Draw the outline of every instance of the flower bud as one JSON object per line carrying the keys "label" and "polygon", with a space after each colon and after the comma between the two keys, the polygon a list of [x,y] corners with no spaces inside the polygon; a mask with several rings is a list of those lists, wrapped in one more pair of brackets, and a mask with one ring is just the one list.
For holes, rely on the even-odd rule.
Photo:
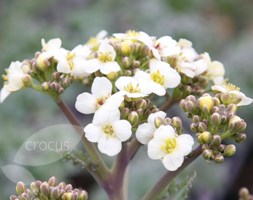
{"label": "flower bud", "polygon": [[154,120],[155,127],[158,128],[162,125],[165,124],[164,120],[162,118],[158,117],[157,116]]}
{"label": "flower bud", "polygon": [[140,66],[140,61],[135,60],[133,63],[133,67],[135,68],[139,68]]}
{"label": "flower bud", "polygon": [[132,125],[138,123],[139,119],[139,116],[137,112],[136,111],[132,111],[128,116],[128,120]]}
{"label": "flower bud", "polygon": [[193,122],[195,123],[199,123],[200,121],[200,117],[198,115],[194,115],[192,119]]}
{"label": "flower bud", "polygon": [[137,104],[137,108],[142,108],[143,109],[147,107],[147,101],[144,99],[142,99],[138,101]]}
{"label": "flower bud", "polygon": [[200,122],[198,125],[198,130],[199,132],[203,132],[207,131],[207,126],[204,122]]}
{"label": "flower bud", "polygon": [[62,197],[62,200],[72,200],[73,194],[70,192],[66,192],[68,193],[64,193]]}
{"label": "flower bud", "polygon": [[230,131],[235,132],[240,132],[245,130],[246,128],[246,123],[239,117],[235,115],[231,117],[229,121],[229,127]]}
{"label": "flower bud", "polygon": [[129,57],[123,57],[122,60],[122,65],[125,69],[129,68],[131,63],[130,64],[130,60]]}
{"label": "flower bud", "polygon": [[240,134],[236,134],[234,137],[235,141],[238,143],[244,142],[245,141],[247,136],[246,135],[245,133],[238,133]]}
{"label": "flower bud", "polygon": [[212,114],[211,117],[211,121],[213,125],[218,126],[221,124],[221,119],[222,121],[221,116],[219,113],[216,112]]}
{"label": "flower bud", "polygon": [[74,190],[73,189],[73,188],[71,184],[67,184],[65,188],[65,190],[66,192]]}
{"label": "flower bud", "polygon": [[25,192],[26,188],[24,183],[22,182],[18,182],[16,186],[16,191],[18,195],[20,195]]}
{"label": "flower bud", "polygon": [[194,112],[196,107],[194,103],[195,102],[189,101],[187,101],[186,104],[186,111],[190,113],[193,113]]}
{"label": "flower bud", "polygon": [[178,117],[174,117],[171,119],[172,125],[173,126],[177,129],[182,129],[182,120]]}
{"label": "flower bud", "polygon": [[250,196],[249,191],[247,188],[244,187],[240,189],[239,194],[240,200],[248,200],[249,198],[249,194]]}
{"label": "flower bud", "polygon": [[41,86],[42,90],[47,91],[49,90],[49,86],[50,87],[48,82],[44,82],[44,84],[43,82]]}
{"label": "flower bud", "polygon": [[24,193],[20,195],[20,199],[23,200],[29,200],[30,199],[27,193]]}
{"label": "flower bud", "polygon": [[201,144],[209,144],[211,142],[212,138],[212,134],[210,132],[206,131],[202,133],[200,133],[200,134],[197,138],[198,142]]}
{"label": "flower bud", "polygon": [[10,198],[10,200],[19,200],[17,196],[13,195],[11,195]]}
{"label": "flower bud", "polygon": [[214,135],[213,134],[213,138],[212,142],[215,147],[217,147],[221,145],[221,143],[222,139],[221,139],[220,135],[216,135],[218,134]]}
{"label": "flower bud", "polygon": [[217,148],[219,152],[223,153],[226,147],[226,145],[222,144],[220,144]]}
{"label": "flower bud", "polygon": [[197,101],[195,96],[191,95],[187,96],[186,99],[188,101],[192,101],[194,103],[198,102]]}
{"label": "flower bud", "polygon": [[131,49],[132,41],[130,40],[124,40],[121,44],[120,49],[121,47],[121,52],[126,55],[129,55],[131,53]]}
{"label": "flower bud", "polygon": [[54,200],[54,199],[58,199],[60,197],[61,193],[59,188],[57,187],[56,187],[52,189],[50,193],[50,197]]}
{"label": "flower bud", "polygon": [[78,196],[78,200],[87,200],[88,199],[88,195],[86,191],[82,190],[83,191],[80,191]]}
{"label": "flower bud", "polygon": [[202,155],[204,159],[208,160],[212,158],[213,157],[213,153],[212,150],[208,149],[207,149],[203,151]]}
{"label": "flower bud", "polygon": [[49,68],[50,64],[51,63],[47,60],[49,59],[46,59],[42,54],[38,56],[36,60],[36,65],[39,70],[43,72],[47,70]]}
{"label": "flower bud", "polygon": [[48,197],[50,189],[48,183],[47,182],[43,182],[40,186],[40,190],[41,194],[45,197]]}
{"label": "flower bud", "polygon": [[126,107],[122,109],[121,114],[123,118],[127,118],[129,114],[129,108],[126,108]]}
{"label": "flower bud", "polygon": [[221,93],[221,99],[224,104],[228,105],[232,103],[233,104],[238,104],[241,100],[240,96],[230,93]]}
{"label": "flower bud", "polygon": [[52,187],[56,186],[56,181],[57,183],[56,177],[52,176],[54,177],[49,178],[48,182],[49,186],[53,186]]}
{"label": "flower bud", "polygon": [[36,195],[39,193],[40,187],[40,186],[35,183],[37,182],[33,182],[30,184],[30,188],[32,192]]}
{"label": "flower bud", "polygon": [[106,75],[106,76],[109,80],[113,81],[114,80],[118,77],[118,72],[112,72]]}
{"label": "flower bud", "polygon": [[237,109],[237,105],[233,104],[231,104],[227,107],[229,113],[230,112],[235,112]]}
{"label": "flower bud", "polygon": [[220,154],[219,154],[214,157],[214,161],[217,163],[223,163],[224,161],[224,156]]}
{"label": "flower bud", "polygon": [[124,72],[124,76],[132,76],[133,74],[131,70],[127,70]]}
{"label": "flower bud", "polygon": [[224,151],[223,156],[228,156],[229,157],[234,155],[236,151],[236,149],[235,145],[231,144],[226,146]]}
{"label": "flower bud", "polygon": [[27,74],[27,76],[26,74],[22,80],[25,87],[30,87],[32,84],[32,80],[31,76]]}
{"label": "flower bud", "polygon": [[217,107],[220,105],[220,101],[219,98],[215,97],[213,97],[214,106],[218,106]]}
{"label": "flower bud", "polygon": [[179,102],[179,104],[180,108],[185,112],[187,112],[186,107],[186,103],[187,101],[183,99]]}
{"label": "flower bud", "polygon": [[198,132],[198,124],[194,123],[191,123],[190,128],[191,131],[195,133]]}
{"label": "flower bud", "polygon": [[203,112],[209,113],[212,109],[214,105],[214,102],[212,97],[208,95],[204,96],[203,96],[198,99],[198,103],[200,108]]}

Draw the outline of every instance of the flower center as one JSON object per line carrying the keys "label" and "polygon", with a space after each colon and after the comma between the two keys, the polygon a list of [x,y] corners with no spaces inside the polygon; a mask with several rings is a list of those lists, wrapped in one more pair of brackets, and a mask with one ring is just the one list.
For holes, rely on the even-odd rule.
{"label": "flower center", "polygon": [[131,31],[129,31],[125,34],[130,37],[138,37],[139,36],[139,32],[133,31],[129,30]]}
{"label": "flower center", "polygon": [[240,88],[230,83],[228,83],[226,84],[226,88],[228,91],[232,91],[235,90],[240,91]]}
{"label": "flower center", "polygon": [[164,144],[164,145],[161,146],[161,150],[165,152],[167,154],[171,153],[175,148],[176,146],[176,138],[168,138],[168,140],[167,138]]}
{"label": "flower center", "polygon": [[97,98],[96,103],[96,109],[97,109],[101,106],[103,105],[110,95],[108,93],[108,96],[103,96],[99,98]]}
{"label": "flower center", "polygon": [[111,62],[112,60],[112,58],[110,54],[108,53],[106,53],[100,52],[98,56],[98,59],[102,62]]}
{"label": "flower center", "polygon": [[8,81],[8,76],[6,75],[2,75],[2,80],[4,81]]}
{"label": "flower center", "polygon": [[104,125],[102,128],[103,132],[108,136],[106,137],[110,137],[115,136],[115,134],[112,126],[107,124],[108,125]]}
{"label": "flower center", "polygon": [[68,52],[67,57],[66,56],[68,64],[71,70],[75,67],[74,66],[73,59],[74,59],[76,55],[74,53]]}
{"label": "flower center", "polygon": [[157,71],[152,73],[151,75],[151,79],[155,82],[161,85],[164,85],[164,75],[161,74],[159,70]]}
{"label": "flower center", "polygon": [[128,85],[124,87],[124,90],[130,93],[138,93],[142,90],[139,89],[139,85],[138,83],[135,87],[132,83],[129,83]]}

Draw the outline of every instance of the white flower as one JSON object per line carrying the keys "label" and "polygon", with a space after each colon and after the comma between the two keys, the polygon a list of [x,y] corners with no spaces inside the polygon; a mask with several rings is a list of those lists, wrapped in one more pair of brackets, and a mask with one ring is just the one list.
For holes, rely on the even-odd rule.
{"label": "white flower", "polygon": [[110,81],[107,78],[103,77],[96,77],[92,85],[91,90],[91,94],[86,92],[79,95],[77,97],[75,105],[76,109],[80,112],[86,114],[90,114],[96,112],[101,106],[106,105],[111,105],[116,108],[118,108],[124,99],[125,98],[121,95],[117,94],[117,93],[111,96],[112,92],[112,85]]}
{"label": "white flower", "polygon": [[121,143],[129,139],[130,138],[132,133],[131,128],[131,124],[126,120],[120,120],[120,113],[118,109],[108,109],[108,107],[98,110],[95,114],[92,123],[87,125],[84,129],[86,138],[91,142],[97,142],[99,151],[110,156],[115,156],[121,151],[122,145]]}
{"label": "white flower", "polygon": [[97,49],[101,42],[102,41],[106,38],[107,34],[107,31],[103,30],[101,30],[95,37],[91,37],[88,41],[86,45],[92,50],[95,50],[93,51],[97,50]]}
{"label": "white flower", "polygon": [[150,62],[150,72],[148,73],[144,72],[140,70],[136,72],[135,77],[144,81],[146,81],[145,83],[147,88],[153,93],[158,94],[156,95],[162,96],[166,94],[166,89],[169,88],[174,88],[178,86],[181,80],[181,78],[177,71],[170,67],[171,66],[167,63],[153,59]]}
{"label": "white flower", "polygon": [[123,76],[123,77],[118,78],[116,82],[115,83],[116,87],[119,89],[123,96],[124,95],[125,95],[130,98],[135,98],[144,97],[150,94],[150,93],[146,85],[145,85],[140,81],[132,77]]}
{"label": "white flower", "polygon": [[207,72],[206,77],[209,79],[207,80],[211,80],[216,84],[222,84],[223,81],[224,83],[224,79],[225,71],[224,67],[222,63],[218,61],[211,61],[211,59],[208,53],[204,53],[206,54],[203,54],[203,58],[205,59],[208,64]]}
{"label": "white flower", "polygon": [[169,36],[164,36],[160,38],[155,42],[155,47],[159,52],[160,56],[165,57],[176,55],[179,55],[180,51],[180,47],[178,46],[176,41],[174,40]]}
{"label": "white flower", "polygon": [[12,91],[13,92],[20,90],[24,87],[24,80],[27,76],[28,78],[31,77],[27,74],[28,72],[27,66],[22,63],[18,61],[14,61],[16,62],[12,62],[7,70],[7,74],[8,75],[4,76],[4,85],[0,93],[0,103],[2,103]]}
{"label": "white flower", "polygon": [[116,57],[116,53],[113,47],[109,44],[107,40],[104,40],[101,44],[99,48],[97,53],[98,55],[98,57],[93,59],[87,60],[86,64],[85,62],[87,72],[90,73],[97,72],[95,71],[99,70],[104,74],[108,74],[112,72],[117,72],[121,69],[118,63],[115,61]]}
{"label": "white flower", "polygon": [[45,59],[50,59],[48,58],[54,57],[58,55],[60,50],[61,50],[62,41],[58,38],[55,38],[50,40],[46,43],[44,39],[41,40],[42,48],[42,53],[38,56]]}
{"label": "white flower", "polygon": [[221,93],[221,98],[223,102],[228,104],[231,103],[237,104],[237,106],[240,106],[247,105],[251,104],[253,100],[251,98],[247,97],[246,97],[244,93],[240,92],[240,88],[239,88],[232,84],[228,83],[224,83],[221,85],[215,85],[211,87],[213,91],[216,91]]}
{"label": "white flower", "polygon": [[174,171],[178,169],[182,164],[184,160],[184,156],[188,155],[191,152],[194,142],[193,138],[189,135],[187,134],[183,134],[178,136],[172,126],[168,125],[165,126],[163,125],[156,130],[154,134],[154,138],[148,143],[148,156],[152,159],[156,160],[161,159],[163,164],[167,170],[172,171]]}
{"label": "white flower", "polygon": [[86,59],[90,53],[91,52],[89,48],[87,46],[79,45],[76,47],[71,51],[69,51],[62,49],[61,50],[55,58],[58,62],[57,67],[57,71],[63,73],[71,73],[77,75],[88,75],[88,73],[86,71]]}
{"label": "white flower", "polygon": [[148,144],[148,143],[153,137],[154,133],[156,130],[157,129],[155,125],[155,120],[156,118],[165,119],[166,115],[166,113],[162,111],[161,111],[154,113],[150,114],[148,118],[147,123],[144,123],[138,126],[136,133],[136,137],[139,142],[143,144]]}

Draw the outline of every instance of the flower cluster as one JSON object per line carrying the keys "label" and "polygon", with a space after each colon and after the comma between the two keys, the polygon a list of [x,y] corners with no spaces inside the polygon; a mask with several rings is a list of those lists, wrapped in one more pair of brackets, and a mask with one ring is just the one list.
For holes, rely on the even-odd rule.
{"label": "flower cluster", "polygon": [[18,182],[16,186],[16,191],[18,195],[19,196],[12,195],[9,200],[29,200],[31,199],[46,200],[50,199],[55,200],[87,200],[88,196],[86,191],[77,189],[73,189],[72,185],[71,184],[67,184],[64,182],[57,184],[56,179],[55,177],[51,177],[48,181],[42,182],[38,180],[30,184],[30,188],[26,188],[25,184],[22,182]]}
{"label": "flower cluster", "polygon": [[[129,31],[125,33],[116,33],[107,38],[107,32],[103,31],[96,36],[92,38],[85,44],[81,44],[70,50],[63,48],[61,40],[57,38],[46,42],[42,38],[42,50],[36,53],[33,59],[20,62],[13,62],[7,70],[7,74],[3,75],[4,85],[0,94],[0,99],[2,103],[9,94],[23,88],[30,87],[51,96],[57,100],[64,91],[72,82],[81,80],[84,84],[91,85],[91,92],[84,92],[77,96],[75,106],[78,111],[84,114],[94,114],[93,121],[84,128],[85,136],[91,143],[97,143],[99,151],[109,156],[115,156],[121,152],[122,146],[136,138],[141,144],[147,145],[148,156],[152,159],[161,160],[167,169],[173,171],[182,165],[184,157],[192,151],[193,139],[189,134],[182,134],[182,122],[178,117],[166,118],[166,113],[161,111],[167,109],[171,104],[182,100],[180,104],[183,109],[193,121],[191,127],[192,131],[197,133],[198,142],[203,145],[205,158],[219,162],[223,160],[223,156],[231,156],[235,151],[235,145],[223,145],[221,141],[231,136],[237,141],[242,141],[245,137],[244,130],[246,126],[245,122],[235,114],[239,106],[251,104],[252,100],[244,95],[238,88],[226,82],[224,78],[225,71],[221,62],[212,61],[208,53],[199,54],[193,47],[191,42],[185,39],[174,40],[169,35],[157,38],[142,32]],[[215,94],[214,98],[204,93],[211,89]],[[160,108],[155,103],[161,104],[161,100],[157,101],[157,96],[165,102]],[[198,100],[195,96],[201,96]]]}
{"label": "flower cluster", "polygon": [[[230,93],[221,93],[223,92],[218,93],[213,97],[208,94],[204,94],[198,99],[191,95],[184,99],[180,101],[180,105],[182,109],[186,112],[189,118],[191,118],[192,122],[190,126],[191,131],[196,133],[197,139],[199,143],[203,145],[203,157],[208,160],[213,160],[217,163],[223,162],[225,156],[231,156],[235,154],[236,148],[234,144],[222,144],[223,140],[227,139],[227,138],[236,140],[234,142],[242,142],[246,139],[246,135],[244,132],[246,128],[246,124],[245,121],[236,115],[236,111],[241,104],[242,100],[239,95],[236,97],[233,93],[233,97],[229,98]],[[241,100],[234,101],[236,98]],[[224,100],[224,96],[227,95],[227,96]],[[213,87],[214,89],[217,87]]]}

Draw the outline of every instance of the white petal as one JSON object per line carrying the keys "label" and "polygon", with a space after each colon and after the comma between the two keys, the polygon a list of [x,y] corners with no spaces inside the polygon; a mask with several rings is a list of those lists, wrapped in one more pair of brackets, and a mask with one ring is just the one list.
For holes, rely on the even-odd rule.
{"label": "white petal", "polygon": [[134,77],[135,78],[139,80],[148,80],[150,76],[149,74],[141,70],[137,70]]}
{"label": "white petal", "polygon": [[126,120],[119,120],[114,122],[113,121],[112,125],[116,135],[121,141],[125,141],[129,139],[131,137],[132,133],[131,128],[132,128],[130,123]]}
{"label": "white petal", "polygon": [[116,53],[113,47],[113,46],[110,45],[106,39],[102,41],[98,51],[99,54],[99,52],[109,54],[113,61],[114,59],[115,61],[116,55]]}
{"label": "white petal", "polygon": [[2,102],[8,97],[11,92],[5,89],[7,88],[3,87],[1,90],[0,95],[0,103],[4,103]]}
{"label": "white petal", "polygon": [[154,140],[158,141],[156,142],[164,143],[164,141],[168,138],[172,138],[176,137],[176,135],[175,131],[173,127],[169,125],[162,125],[155,131],[154,136]]}
{"label": "white petal", "polygon": [[215,85],[210,88],[214,91],[216,91],[224,93],[228,92],[227,91],[227,89],[221,85]]}
{"label": "white petal", "polygon": [[148,118],[148,123],[155,125],[154,124],[155,118],[159,117],[160,118],[165,119],[166,115],[166,113],[162,111],[158,111],[158,112],[150,114]]}
{"label": "white petal", "polygon": [[251,98],[247,97],[243,94],[242,95],[242,100],[236,105],[241,106],[242,106],[251,104],[253,100]]}
{"label": "white petal", "polygon": [[96,125],[110,124],[120,119],[120,111],[116,108],[109,106],[103,106],[98,110],[97,110],[95,114],[93,119],[93,123]]}
{"label": "white petal", "polygon": [[166,92],[165,88],[161,85],[153,81],[148,83],[147,82],[147,87],[149,88],[151,92],[159,96],[163,96],[167,93]]}
{"label": "white petal", "polygon": [[83,93],[77,96],[77,99],[75,104],[75,108],[80,112],[86,114],[90,114],[95,112],[96,110],[96,98],[92,95],[88,93],[84,92],[86,93]]}
{"label": "white petal", "polygon": [[99,140],[99,139],[103,133],[100,127],[96,126],[93,124],[89,124],[84,128],[85,136],[90,142],[98,142]]}
{"label": "white petal", "polygon": [[122,93],[118,92],[114,94],[107,99],[106,100],[103,106],[107,106],[117,108],[121,105],[124,100],[124,95]]}
{"label": "white petal", "polygon": [[70,73],[70,71],[71,71],[68,63],[66,59],[62,59],[61,61],[60,59],[57,65],[57,71],[63,73]]}
{"label": "white petal", "polygon": [[192,147],[194,143],[193,137],[188,134],[181,134],[183,135],[179,135],[177,138],[176,150],[181,152],[182,155],[185,156],[189,154],[192,150]]}
{"label": "white petal", "polygon": [[163,152],[161,149],[161,144],[160,144],[156,142],[152,139],[148,144],[148,155],[150,158],[155,160],[160,159],[165,156],[164,150]]}
{"label": "white petal", "polygon": [[199,60],[195,62],[194,61],[195,69],[195,75],[197,76],[203,73],[208,69],[208,65],[206,61],[203,59],[201,59]]}
{"label": "white petal", "polygon": [[167,170],[171,171],[175,171],[176,170],[183,164],[184,158],[183,156],[179,154],[175,151],[173,152],[165,155],[162,162],[163,162],[163,164]]}
{"label": "white petal", "polygon": [[86,67],[86,72],[91,74],[92,73],[96,72],[100,67],[101,65],[98,59],[89,59],[91,60],[87,60],[85,63]]}
{"label": "white petal", "polygon": [[119,139],[112,137],[108,137],[104,135],[104,136],[99,139],[98,143],[98,147],[99,151],[103,153],[108,155],[109,156],[114,156],[118,154],[121,150],[122,147],[121,142]]}
{"label": "white petal", "polygon": [[121,69],[119,65],[116,61],[114,62],[110,62],[100,63],[100,70],[102,74],[108,74],[112,72],[117,72],[121,70],[119,69]]}
{"label": "white petal", "polygon": [[112,85],[111,83],[107,78],[103,77],[96,77],[94,80],[93,84],[92,85],[91,91],[93,95],[97,98],[99,98],[105,96],[110,96],[112,89]]}
{"label": "white petal", "polygon": [[144,123],[144,124],[139,125],[136,132],[136,138],[140,143],[144,144],[148,144],[148,143],[153,137],[155,130],[156,130],[155,127],[148,123]]}

